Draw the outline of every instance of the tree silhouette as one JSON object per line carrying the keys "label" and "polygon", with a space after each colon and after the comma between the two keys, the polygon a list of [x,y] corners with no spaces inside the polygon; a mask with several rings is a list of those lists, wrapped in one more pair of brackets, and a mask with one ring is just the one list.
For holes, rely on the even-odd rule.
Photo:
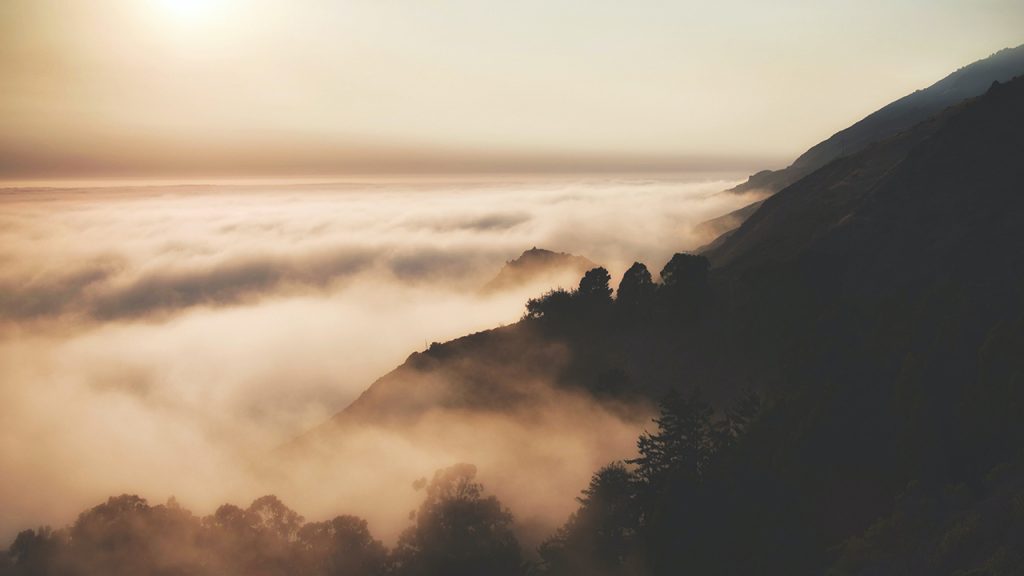
{"label": "tree silhouette", "polygon": [[653,421],[659,426],[655,433],[644,432],[640,437],[637,444],[639,456],[627,462],[637,465],[636,475],[650,490],[657,491],[669,484],[679,481],[696,482],[701,478],[715,452],[716,446],[715,426],[712,421],[713,408],[701,399],[699,391],[694,391],[685,396],[673,390],[659,404],[660,415]]}
{"label": "tree silhouette", "polygon": [[700,298],[704,296],[707,288],[710,263],[707,258],[703,256],[683,253],[676,253],[660,272],[662,283],[661,289],[668,297],[670,301],[676,302]]}
{"label": "tree silhouette", "polygon": [[275,495],[267,495],[254,500],[246,512],[256,521],[256,530],[266,532],[286,541],[293,540],[304,521],[303,517],[286,506]]}
{"label": "tree silhouette", "polygon": [[298,532],[298,544],[303,556],[302,564],[309,573],[331,576],[372,576],[384,574],[387,566],[387,550],[380,541],[373,539],[365,520],[352,516],[339,516],[329,521],[305,524]]}
{"label": "tree silhouette", "polygon": [[593,475],[589,485],[577,499],[581,506],[554,536],[542,544],[539,550],[545,573],[555,575],[588,574],[597,575],[610,575],[634,573],[635,569],[631,556],[638,525],[638,515],[634,499],[634,477],[620,461],[606,466]]}
{"label": "tree silhouette", "polygon": [[54,533],[50,528],[46,527],[35,530],[26,530],[18,533],[8,552],[9,559],[6,566],[0,559],[0,574],[15,573],[27,576],[41,576],[54,573],[54,565],[63,543],[61,535]]}
{"label": "tree silhouette", "polygon": [[393,554],[396,572],[401,575],[416,576],[474,576],[479,575],[510,576],[524,573],[524,567],[518,542],[512,531],[512,516],[494,496],[483,496],[483,486],[475,481],[476,467],[468,464],[459,464],[436,472],[426,489],[426,497],[415,516],[415,524],[402,534]]}
{"label": "tree silhouette", "polygon": [[563,289],[556,289],[550,291],[539,297],[528,300],[526,307],[526,318],[537,320],[541,319],[552,320],[563,320],[567,318],[571,312],[573,301],[573,294]]}
{"label": "tree silhouette", "polygon": [[645,265],[639,262],[634,262],[632,266],[625,272],[620,282],[616,296],[616,302],[620,305],[628,307],[637,307],[645,303],[650,302],[655,290],[651,274]]}
{"label": "tree silhouette", "polygon": [[610,276],[607,270],[602,267],[596,267],[586,272],[580,281],[576,296],[584,301],[593,302],[610,302],[612,293],[610,286]]}

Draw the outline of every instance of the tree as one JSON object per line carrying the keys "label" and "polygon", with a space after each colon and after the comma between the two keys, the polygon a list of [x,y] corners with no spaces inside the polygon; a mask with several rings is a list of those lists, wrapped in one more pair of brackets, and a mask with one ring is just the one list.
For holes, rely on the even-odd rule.
{"label": "tree", "polygon": [[329,521],[305,524],[297,533],[298,543],[303,555],[303,565],[309,573],[327,576],[372,576],[384,573],[387,563],[387,550],[380,541],[373,539],[366,521],[358,517],[345,515],[337,517]]}
{"label": "tree", "polygon": [[63,542],[62,538],[48,527],[43,527],[36,530],[26,530],[19,533],[9,548],[10,563],[6,566],[0,560],[0,574],[16,574],[30,576],[52,574],[56,573]]}
{"label": "tree", "polygon": [[615,462],[604,467],[594,474],[589,485],[577,499],[581,506],[556,533],[553,537],[542,544],[539,550],[545,573],[553,575],[587,574],[606,575],[633,573],[631,556],[638,525],[638,516],[634,499],[634,477],[622,462]]}
{"label": "tree", "polygon": [[436,472],[426,489],[426,497],[415,516],[415,524],[402,534],[393,554],[396,573],[410,576],[431,576],[441,574],[448,576],[512,576],[524,573],[524,566],[518,542],[512,531],[513,517],[494,496],[483,496],[483,486],[475,481],[476,467],[468,464],[459,464]]}
{"label": "tree", "polygon": [[710,263],[705,256],[682,253],[676,253],[660,272],[662,283],[662,291],[668,296],[670,300],[675,302],[700,298],[705,295],[707,288]]}
{"label": "tree", "polygon": [[199,522],[193,515],[172,502],[168,505],[149,506],[148,501],[138,496],[128,494],[115,497],[81,514],[69,530],[69,555],[75,568],[71,574],[201,574],[203,561],[197,547]]}
{"label": "tree", "polygon": [[566,318],[572,308],[573,300],[573,294],[563,289],[556,289],[548,292],[540,297],[528,300],[526,306],[527,310],[526,314],[526,318],[538,320],[539,319],[556,320]]}
{"label": "tree", "polygon": [[715,427],[712,420],[713,410],[700,396],[699,390],[684,396],[674,390],[659,403],[660,415],[653,420],[659,427],[655,433],[643,432],[637,442],[639,456],[627,462],[637,465],[636,475],[647,489],[656,492],[661,490],[664,485],[678,481],[699,482],[712,458],[716,449]]}
{"label": "tree", "polygon": [[576,296],[582,300],[592,302],[598,302],[602,303],[611,301],[612,290],[610,287],[610,276],[607,270],[602,267],[596,267],[586,272],[580,281]]}
{"label": "tree", "polygon": [[150,506],[145,499],[132,495],[116,496],[82,513],[70,528],[57,531],[44,528],[20,532],[6,553],[0,551],[0,576],[92,576],[98,574],[131,574],[141,576],[240,576],[244,575],[285,576],[300,574],[311,576],[374,576],[387,573],[387,549],[371,536],[365,521],[352,516],[340,516],[326,522],[302,524],[302,518],[272,495],[259,498],[246,509],[224,504],[212,515],[201,520],[183,508],[172,498],[164,505]]}
{"label": "tree", "polygon": [[645,265],[639,262],[634,262],[632,266],[625,272],[620,282],[616,296],[616,302],[620,305],[630,307],[636,307],[651,301],[655,288],[650,272]]}
{"label": "tree", "polygon": [[762,405],[760,396],[750,388],[743,389],[740,395],[733,405],[726,410],[725,416],[719,427],[721,431],[717,448],[718,452],[734,445],[738,438],[742,436],[759,416],[761,412]]}
{"label": "tree", "polygon": [[291,565],[295,561],[297,535],[303,520],[301,516],[287,507],[274,495],[257,498],[246,510],[230,504],[220,506],[213,515],[204,519],[203,523],[207,529],[207,546],[218,561],[243,573],[286,574],[293,572]]}
{"label": "tree", "polygon": [[261,531],[268,532],[280,539],[286,541],[294,540],[299,529],[303,525],[304,519],[301,515],[285,506],[281,500],[273,495],[267,495],[254,500],[247,511],[256,522],[256,529]]}

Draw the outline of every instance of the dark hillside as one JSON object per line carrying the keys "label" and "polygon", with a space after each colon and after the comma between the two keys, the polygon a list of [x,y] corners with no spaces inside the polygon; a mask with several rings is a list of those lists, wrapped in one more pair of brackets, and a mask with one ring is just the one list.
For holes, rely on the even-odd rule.
{"label": "dark hillside", "polygon": [[[778,170],[764,170],[750,176],[747,181],[729,190],[738,193],[757,191],[767,194],[773,194],[796,182],[835,159],[856,153],[875,143],[895,135],[964,100],[984,93],[993,82],[1005,82],[1024,73],[1024,45],[1013,48],[1008,48],[960,69],[929,87],[915,92],[893,102],[811,148],[799,157],[789,167]],[[722,237],[708,244],[707,248],[718,247],[735,228],[758,209],[762,202],[758,202],[704,223],[704,229]]]}
{"label": "dark hillside", "polygon": [[[1024,80],[1013,80],[857,154],[834,161],[775,196],[709,255],[713,269],[701,257],[679,255],[665,267],[657,284],[641,264],[628,273],[614,301],[600,274],[590,274],[573,293],[557,291],[531,302],[522,323],[435,346],[412,357],[335,418],[335,426],[350,420],[412,418],[429,404],[497,411],[532,400],[522,382],[542,380],[614,400],[655,400],[672,388],[701,389],[712,406],[727,407],[748,387],[766,399],[762,414],[704,486],[690,489],[718,507],[681,512],[651,545],[671,559],[671,566],[689,566],[707,573],[819,573],[838,557],[838,545],[891,513],[897,498],[912,483],[929,498],[949,485],[964,485],[972,501],[986,501],[986,474],[1024,447],[1024,373],[1019,346],[1024,340],[1024,123]],[[684,545],[670,534],[689,534],[698,540]],[[744,549],[743,554],[719,554],[723,547]],[[862,560],[848,549],[849,566]],[[695,526],[708,521],[721,529]]]}
{"label": "dark hillside", "polygon": [[896,134],[961,101],[984,93],[993,81],[1005,82],[1024,73],[1024,45],[1016,47],[1004,49],[986,58],[965,66],[927,88],[917,91],[889,104],[811,148],[799,157],[787,168],[775,171],[765,170],[753,175],[744,183],[733,189],[736,193],[759,189],[775,193],[837,158],[857,152],[874,143]]}

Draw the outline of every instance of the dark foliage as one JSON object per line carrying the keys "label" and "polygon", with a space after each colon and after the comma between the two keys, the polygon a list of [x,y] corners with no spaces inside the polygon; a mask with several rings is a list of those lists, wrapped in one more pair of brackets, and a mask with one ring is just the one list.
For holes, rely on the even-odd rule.
{"label": "dark foliage", "polygon": [[563,289],[556,289],[546,293],[538,298],[529,300],[526,305],[526,318],[538,320],[542,319],[553,320],[557,320],[566,318],[574,311],[575,292],[570,292]]}
{"label": "dark foliage", "polygon": [[343,515],[327,521],[309,523],[274,496],[261,497],[245,509],[225,504],[208,517],[198,518],[171,500],[166,505],[150,506],[145,499],[132,495],[117,496],[81,514],[72,527],[54,532],[48,528],[21,531],[0,561],[0,574],[14,576],[187,576],[277,575],[354,576],[449,574],[454,576],[475,574],[516,575],[524,571],[519,545],[511,531],[512,517],[493,496],[485,497],[481,485],[473,481],[475,469],[466,464],[439,471],[429,486],[415,525],[406,532],[392,554],[372,536],[364,519]]}
{"label": "dark foliage", "polygon": [[577,291],[577,297],[585,301],[589,301],[597,303],[611,302],[612,290],[609,284],[611,279],[607,270],[602,267],[597,267],[586,272],[580,281]]}
{"label": "dark foliage", "polygon": [[613,463],[597,472],[579,499],[580,508],[556,534],[540,547],[541,571],[551,575],[574,574],[626,575],[631,574],[674,574],[682,566],[697,567],[706,554],[704,528],[714,524],[715,508],[704,505],[719,487],[713,481],[728,471],[729,457],[758,414],[758,402],[753,394],[743,396],[734,409],[718,417],[697,391],[686,395],[671,393],[661,402],[656,431],[643,433],[638,440],[638,457],[625,463]]}
{"label": "dark foliage", "polygon": [[616,301],[620,306],[628,308],[639,308],[647,305],[651,302],[655,289],[652,277],[646,266],[639,262],[635,263],[625,272],[617,290]]}
{"label": "dark foliage", "polygon": [[355,576],[383,574],[387,572],[388,562],[388,554],[386,548],[370,534],[366,520],[352,516],[339,516],[332,520],[305,524],[297,533],[299,555],[305,558],[305,566],[314,574],[322,574],[334,576]]}
{"label": "dark foliage", "polygon": [[437,472],[426,488],[426,498],[415,516],[415,524],[402,534],[393,554],[396,574],[414,576],[431,576],[437,574],[456,576],[473,576],[479,574],[499,576],[511,576],[525,573],[525,567],[517,540],[512,530],[513,517],[494,496],[484,497],[482,485],[474,481],[477,468],[468,464],[461,464]]}
{"label": "dark foliage", "polygon": [[635,573],[637,567],[630,564],[636,560],[633,553],[639,521],[635,498],[634,475],[621,463],[613,463],[596,472],[589,485],[577,500],[581,506],[556,533],[541,545],[539,552],[542,562],[542,572],[549,574],[580,574],[607,575]]}
{"label": "dark foliage", "polygon": [[695,298],[703,295],[707,288],[710,263],[706,257],[692,254],[676,253],[664,267],[660,273],[663,291],[673,299]]}

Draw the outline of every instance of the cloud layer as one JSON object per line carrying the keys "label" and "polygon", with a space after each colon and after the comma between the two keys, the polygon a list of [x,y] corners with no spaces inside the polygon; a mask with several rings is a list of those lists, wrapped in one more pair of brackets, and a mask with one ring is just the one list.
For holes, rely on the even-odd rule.
{"label": "cloud layer", "polygon": [[[308,517],[346,511],[362,513],[390,530],[404,521],[404,512],[388,506],[362,506],[375,482],[343,482],[348,477],[387,479],[393,491],[455,459],[474,460],[509,490],[536,468],[509,476],[499,472],[518,453],[534,467],[558,459],[546,449],[531,448],[530,429],[510,418],[488,421],[506,445],[502,462],[481,443],[457,444],[452,439],[480,422],[438,416],[429,441],[410,444],[411,437],[377,429],[360,432],[391,456],[366,460],[357,471],[350,451],[324,465],[336,471],[326,492],[321,478],[267,469],[270,450],[340,410],[376,378],[428,344],[519,319],[526,298],[550,286],[533,286],[485,297],[477,290],[522,250],[536,246],[584,255],[620,274],[633,260],[644,260],[656,270],[674,251],[692,248],[707,240],[692,233],[694,224],[742,205],[748,198],[714,194],[731,183],[677,179],[462,180],[350,182],[326,185],[0,190],[0,466],[6,471],[0,480],[0,538],[38,522],[66,523],[69,514],[116,492],[137,492],[159,501],[173,493],[199,512],[218,503],[268,492],[311,495],[296,504]],[[574,428],[548,430],[566,464],[551,474],[551,491],[581,484],[595,464],[628,448],[636,427],[605,416],[618,441],[596,445]],[[522,499],[523,513],[534,516],[545,507]],[[558,402],[578,410],[592,409],[580,403]],[[558,495],[571,505],[573,491]]]}

